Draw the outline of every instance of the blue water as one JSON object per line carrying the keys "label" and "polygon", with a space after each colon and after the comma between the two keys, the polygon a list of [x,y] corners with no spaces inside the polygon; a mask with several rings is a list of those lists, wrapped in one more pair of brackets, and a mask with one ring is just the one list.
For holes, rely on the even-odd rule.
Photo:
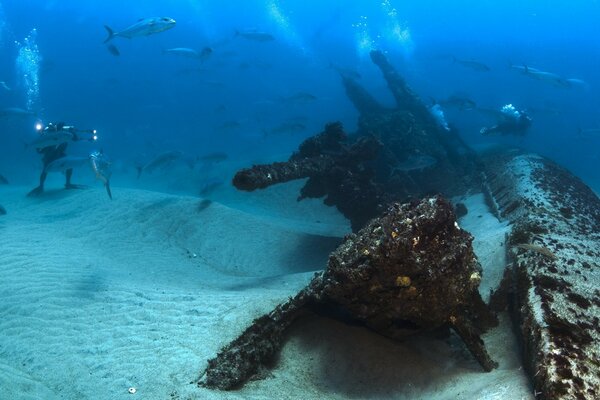
{"label": "blue water", "polygon": [[[100,131],[97,144],[70,149],[73,154],[100,147],[113,159],[126,166],[148,159],[161,150],[181,150],[192,157],[223,150],[242,165],[266,160],[294,149],[305,138],[320,131],[325,122],[341,120],[349,132],[355,129],[358,114],[345,95],[334,65],[361,74],[360,83],[385,102],[392,103],[379,72],[369,61],[368,51],[381,48],[425,102],[459,94],[476,102],[479,107],[498,109],[509,102],[521,109],[535,109],[533,126],[526,137],[482,137],[478,130],[488,121],[476,112],[444,110],[449,123],[459,128],[461,136],[472,146],[499,142],[518,146],[551,157],[591,183],[600,182],[600,134],[580,139],[577,130],[599,128],[600,46],[597,35],[600,4],[596,1],[417,1],[413,2],[389,1],[185,1],[171,2],[147,1],[3,0],[0,4],[0,78],[11,90],[0,89],[0,108],[17,107],[38,112],[38,118],[0,118],[0,172],[26,184],[34,183],[39,169],[38,155],[31,151],[22,151],[23,143],[35,138],[34,122],[62,121]],[[118,32],[143,17],[166,16],[176,19],[176,28],[146,37],[113,39],[121,55],[113,56],[103,44],[106,23]],[[530,79],[508,65],[527,65],[565,77],[584,80],[583,86],[565,88]],[[204,62],[161,53],[164,49],[176,47],[212,48],[213,52]],[[236,37],[234,32],[255,29],[274,35],[274,41],[259,42]],[[301,120],[305,130],[264,136],[290,119]],[[490,67],[490,72],[475,71],[452,62],[452,57],[481,62]],[[283,101],[298,93],[308,93],[317,98],[307,102]]]}

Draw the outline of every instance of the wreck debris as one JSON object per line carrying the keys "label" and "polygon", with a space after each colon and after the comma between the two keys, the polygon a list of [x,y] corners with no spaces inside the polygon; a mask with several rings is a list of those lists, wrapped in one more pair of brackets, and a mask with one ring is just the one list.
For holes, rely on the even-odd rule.
{"label": "wreck debris", "polygon": [[306,140],[299,146],[299,150],[292,155],[287,162],[278,162],[267,165],[256,165],[251,168],[241,170],[233,177],[233,184],[237,189],[249,191],[264,188],[273,184],[287,182],[294,179],[309,178],[300,193],[299,199],[326,196],[324,202],[328,205],[336,205],[343,214],[351,217],[352,227],[357,230],[369,220],[383,211],[383,206],[389,202],[382,187],[371,179],[375,172],[364,163],[376,158],[382,145],[374,136],[364,136],[349,145],[344,142],[347,137],[340,123],[331,123],[326,125],[325,130],[319,134]]}
{"label": "wreck debris", "polygon": [[337,311],[346,318],[352,318],[373,331],[394,339],[446,326],[452,328],[461,338],[485,371],[491,371],[496,365],[487,352],[480,336],[483,331],[496,323],[495,315],[491,314],[479,295],[480,267],[471,247],[472,237],[456,225],[452,204],[437,195],[412,204],[392,204],[382,217],[373,220],[356,234],[350,234],[331,256],[326,270],[317,274],[305,289],[267,314],[259,318],[236,339],[224,348],[210,361],[199,382],[203,386],[225,390],[237,388],[261,370],[282,347],[284,331],[307,309],[324,308]]}
{"label": "wreck debris", "polygon": [[490,153],[483,159],[489,200],[493,202],[499,218],[510,222],[513,228],[507,242],[516,247],[533,251],[509,252],[515,289],[511,292],[512,313],[518,325],[524,352],[523,361],[539,399],[598,399],[600,395],[600,320],[600,249],[600,199],[580,180],[556,164],[540,156],[516,152]]}
{"label": "wreck debris", "polygon": [[396,108],[385,108],[357,82],[348,76],[342,76],[342,83],[350,100],[360,113],[357,134],[345,135],[340,123],[328,124],[323,132],[305,141],[296,153],[286,161],[265,165],[258,165],[239,171],[233,180],[234,186],[241,190],[255,190],[296,179],[309,178],[297,199],[325,197],[325,204],[337,207],[350,221],[354,232],[358,231],[368,220],[380,214],[391,201],[405,202],[435,193],[448,195],[461,194],[479,180],[479,174],[474,154],[461,140],[456,131],[442,129],[422,102],[411,90],[381,52],[373,51],[370,58],[380,69],[396,101]]}

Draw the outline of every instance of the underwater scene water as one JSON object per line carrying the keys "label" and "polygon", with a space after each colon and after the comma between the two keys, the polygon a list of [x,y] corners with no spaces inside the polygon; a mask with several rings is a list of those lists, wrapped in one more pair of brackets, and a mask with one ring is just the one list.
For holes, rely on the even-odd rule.
{"label": "underwater scene water", "polygon": [[[600,207],[600,45],[597,28],[600,6],[596,0],[563,1],[233,0],[128,1],[0,0],[0,399],[284,399],[518,399],[599,398],[600,349],[600,262]],[[509,300],[503,302],[490,293],[501,287]]]}

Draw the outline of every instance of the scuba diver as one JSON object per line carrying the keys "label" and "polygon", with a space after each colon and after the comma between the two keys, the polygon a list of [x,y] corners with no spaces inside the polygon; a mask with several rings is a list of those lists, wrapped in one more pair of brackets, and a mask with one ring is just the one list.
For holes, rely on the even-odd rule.
{"label": "scuba diver", "polygon": [[512,134],[518,136],[524,136],[531,125],[532,120],[524,110],[518,111],[512,104],[508,104],[503,106],[499,113],[496,114],[500,117],[500,121],[497,124],[490,127],[485,127],[481,128],[480,133],[484,135],[498,134],[505,135]]}
{"label": "scuba diver", "polygon": [[[40,135],[33,143],[38,153],[42,154],[43,168],[40,177],[39,185],[27,194],[29,197],[42,195],[44,189],[44,185],[48,171],[48,166],[56,160],[66,157],[66,149],[69,142],[74,142],[82,140],[93,141],[97,140],[96,130],[82,130],[78,129],[73,126],[68,126],[61,122],[56,123],[50,123],[44,129],[41,124],[37,123],[36,130],[41,131]],[[73,171],[72,167],[65,170],[66,180],[65,189],[80,189],[85,186],[71,183],[71,179]],[[80,135],[85,133],[86,137]]]}

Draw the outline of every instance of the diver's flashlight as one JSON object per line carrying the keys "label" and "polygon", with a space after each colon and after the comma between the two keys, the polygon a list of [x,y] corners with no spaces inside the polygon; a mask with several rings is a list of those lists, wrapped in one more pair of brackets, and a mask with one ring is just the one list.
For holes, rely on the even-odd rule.
{"label": "diver's flashlight", "polygon": [[37,132],[38,130],[38,132],[42,130],[43,128],[43,124],[39,122],[37,124],[36,122],[35,128]]}

